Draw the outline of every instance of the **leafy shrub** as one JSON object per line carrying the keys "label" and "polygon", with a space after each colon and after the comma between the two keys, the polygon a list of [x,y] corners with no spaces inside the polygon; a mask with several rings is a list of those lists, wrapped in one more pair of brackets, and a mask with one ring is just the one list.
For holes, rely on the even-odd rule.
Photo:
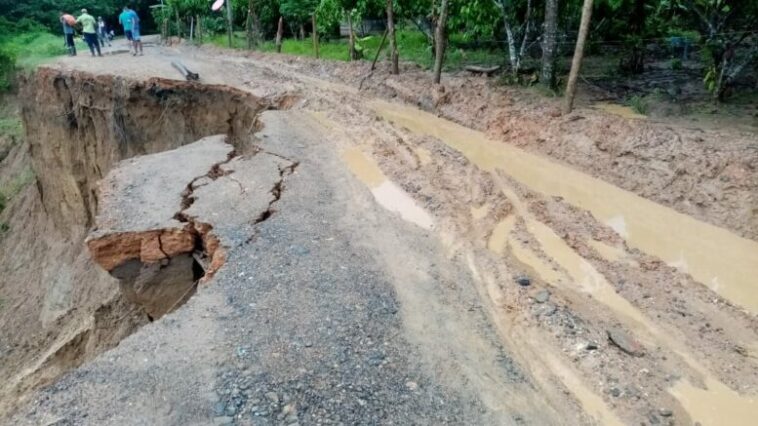
{"label": "leafy shrub", "polygon": [[679,70],[683,69],[683,67],[682,60],[678,58],[675,58],[671,60],[671,64],[670,65],[672,70]]}
{"label": "leafy shrub", "polygon": [[8,91],[11,87],[13,82],[15,72],[16,56],[8,50],[4,48],[0,48],[0,92]]}
{"label": "leafy shrub", "polygon": [[636,113],[645,115],[647,113],[648,105],[648,100],[643,97],[635,95],[628,99],[626,103],[629,107],[633,109]]}

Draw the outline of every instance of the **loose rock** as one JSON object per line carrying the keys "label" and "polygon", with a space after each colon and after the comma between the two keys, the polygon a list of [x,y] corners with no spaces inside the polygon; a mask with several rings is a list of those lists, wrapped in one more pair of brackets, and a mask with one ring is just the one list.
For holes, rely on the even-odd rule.
{"label": "loose rock", "polygon": [[524,286],[529,286],[531,283],[531,281],[529,277],[525,275],[521,275],[516,278],[516,281],[519,285]]}
{"label": "loose rock", "polygon": [[548,301],[550,296],[550,292],[547,290],[545,290],[544,289],[539,291],[535,294],[534,299],[537,303],[544,303]]}
{"label": "loose rock", "polygon": [[639,357],[644,356],[644,348],[640,343],[623,331],[619,329],[611,329],[606,331],[610,342],[619,348],[624,352],[630,355]]}

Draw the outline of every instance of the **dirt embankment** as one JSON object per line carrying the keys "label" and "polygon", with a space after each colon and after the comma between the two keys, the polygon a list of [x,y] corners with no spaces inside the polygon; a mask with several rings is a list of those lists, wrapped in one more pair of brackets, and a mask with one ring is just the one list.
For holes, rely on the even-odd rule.
{"label": "dirt embankment", "polygon": [[[3,278],[0,294],[3,304],[0,314],[2,334],[0,352],[0,375],[7,378],[0,390],[4,408],[28,390],[51,381],[70,368],[113,346],[149,320],[145,308],[124,297],[117,280],[93,262],[84,242],[99,210],[98,183],[118,161],[139,155],[161,152],[187,144],[209,135],[226,134],[239,153],[250,149],[250,135],[257,125],[257,114],[270,106],[267,102],[252,95],[229,88],[155,79],[137,82],[110,76],[95,76],[78,72],[64,72],[43,68],[23,82],[20,96],[28,149],[18,154],[33,167],[37,180],[15,198],[2,216],[11,228],[0,242],[0,274]],[[209,227],[199,224],[191,234],[216,249],[218,242],[208,238]],[[193,241],[188,248],[192,251],[197,244]]]}

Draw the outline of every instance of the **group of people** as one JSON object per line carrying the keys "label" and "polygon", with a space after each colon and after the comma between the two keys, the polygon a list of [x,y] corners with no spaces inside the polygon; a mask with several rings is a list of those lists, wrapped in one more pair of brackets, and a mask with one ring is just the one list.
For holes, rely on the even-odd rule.
{"label": "group of people", "polygon": [[[83,37],[90,50],[92,56],[102,56],[101,49],[106,43],[111,47],[111,39],[113,35],[113,31],[109,31],[107,25],[102,17],[95,18],[87,12],[87,9],[82,9],[79,17],[75,17],[62,11],[60,15],[60,21],[62,25],[67,49],[70,56],[76,56],[76,49],[74,39],[76,28],[80,26]],[[132,55],[143,55],[143,50],[140,33],[140,20],[136,12],[127,6],[124,6],[123,10],[118,19],[124,30],[125,35],[128,41]]]}

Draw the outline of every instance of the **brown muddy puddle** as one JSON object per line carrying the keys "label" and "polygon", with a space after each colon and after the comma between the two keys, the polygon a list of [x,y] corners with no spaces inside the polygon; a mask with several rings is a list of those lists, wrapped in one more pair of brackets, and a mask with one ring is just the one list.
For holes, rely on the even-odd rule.
{"label": "brown muddy puddle", "polygon": [[[689,353],[686,346],[675,336],[668,335],[628,301],[619,295],[605,277],[549,227],[533,217],[500,172],[533,190],[548,196],[559,196],[572,205],[589,211],[599,220],[615,230],[631,246],[661,259],[733,302],[754,313],[758,312],[758,289],[753,285],[758,272],[758,243],[738,236],[724,229],[698,220],[541,156],[532,154],[512,146],[488,140],[483,134],[410,107],[375,100],[371,106],[380,116],[417,134],[435,137],[463,154],[472,162],[492,174],[502,192],[514,205],[518,216],[524,220],[526,229],[538,243],[534,248],[512,237],[516,215],[507,216],[494,229],[487,242],[488,249],[501,255],[506,249],[522,263],[533,269],[543,280],[560,287],[589,294],[618,314],[622,322],[639,333],[643,341],[653,345],[663,345],[675,353],[701,377],[706,388],[691,385],[685,378],[669,390],[694,420],[706,425],[727,422],[732,425],[754,424],[756,398],[742,396],[719,381]],[[590,240],[589,245],[608,261],[624,261],[625,251],[621,248]],[[586,389],[577,397],[589,412],[597,410],[597,399]],[[563,371],[553,371],[571,387],[577,389],[575,381]],[[485,208],[472,209],[472,217],[477,218],[487,214]],[[555,360],[543,358],[546,364],[556,366]]]}
{"label": "brown muddy puddle", "polygon": [[758,289],[755,285],[755,278],[758,274],[758,242],[737,236],[729,231],[683,214],[593,177],[545,158],[506,144],[490,141],[481,133],[410,107],[375,100],[371,105],[381,116],[417,134],[433,136],[460,152],[484,170],[492,172],[500,170],[531,189],[549,196],[558,196],[573,205],[589,211],[600,221],[613,228],[633,247],[659,258],[686,273],[737,305],[742,306],[754,313],[758,313]]}
{"label": "brown muddy puddle", "polygon": [[383,174],[376,163],[357,148],[350,148],[342,151],[342,158],[353,174],[367,186],[378,203],[387,210],[397,213],[405,220],[425,229],[431,229],[433,224],[432,218],[425,210],[418,206],[412,198]]}
{"label": "brown muddy puddle", "polygon": [[645,119],[648,117],[635,111],[631,107],[619,104],[604,102],[598,102],[593,105],[593,108],[599,110],[606,112],[610,114],[629,119]]}

